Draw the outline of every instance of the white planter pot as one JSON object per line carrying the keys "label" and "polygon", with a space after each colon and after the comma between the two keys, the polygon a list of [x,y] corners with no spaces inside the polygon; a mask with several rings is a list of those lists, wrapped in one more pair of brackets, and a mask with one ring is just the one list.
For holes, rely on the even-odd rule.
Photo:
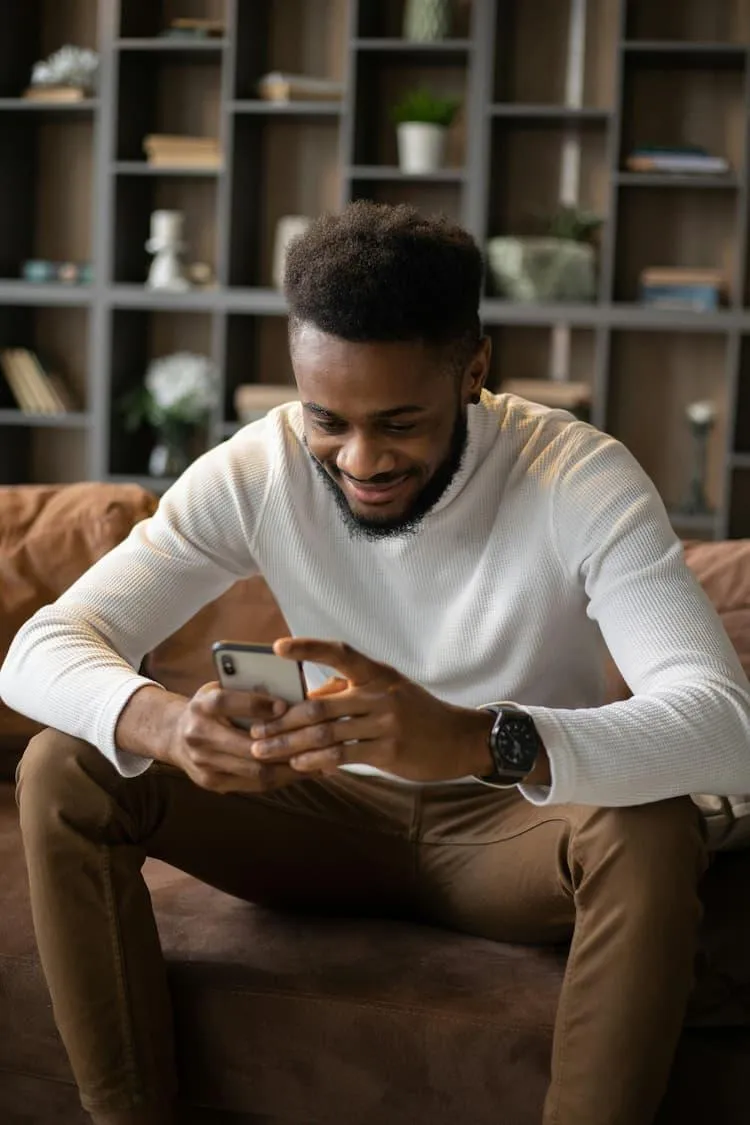
{"label": "white planter pot", "polygon": [[435,172],[442,167],[445,154],[447,131],[443,126],[418,122],[407,122],[399,125],[397,131],[399,162],[400,168],[404,173],[419,174]]}

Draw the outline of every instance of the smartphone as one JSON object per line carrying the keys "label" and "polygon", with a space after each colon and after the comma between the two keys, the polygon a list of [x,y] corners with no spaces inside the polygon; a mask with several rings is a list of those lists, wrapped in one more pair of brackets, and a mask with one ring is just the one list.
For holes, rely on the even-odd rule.
{"label": "smartphone", "polygon": [[[213,644],[212,651],[219,682],[224,689],[253,692],[262,692],[290,703],[297,703],[306,699],[306,687],[301,664],[277,656],[270,645],[255,644],[240,642],[220,641]],[[236,725],[249,729],[253,719],[234,719]]]}

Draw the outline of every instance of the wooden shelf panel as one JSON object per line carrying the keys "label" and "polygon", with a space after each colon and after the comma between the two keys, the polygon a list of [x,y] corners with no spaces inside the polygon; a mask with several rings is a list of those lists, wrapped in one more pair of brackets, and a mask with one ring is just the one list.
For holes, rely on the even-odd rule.
{"label": "wooden shelf panel", "polygon": [[742,67],[748,58],[748,48],[742,45],[722,42],[692,42],[688,40],[626,40],[621,44],[626,59],[651,65],[662,63],[670,65],[729,67]]}

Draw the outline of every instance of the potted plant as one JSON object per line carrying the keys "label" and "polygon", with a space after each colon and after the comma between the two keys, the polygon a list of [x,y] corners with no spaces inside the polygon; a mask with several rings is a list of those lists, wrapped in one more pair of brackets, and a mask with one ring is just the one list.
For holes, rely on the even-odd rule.
{"label": "potted plant", "polygon": [[401,171],[411,174],[422,174],[437,171],[443,164],[445,153],[447,130],[454,120],[460,105],[459,99],[448,97],[440,97],[425,89],[409,91],[393,108],[393,119],[397,127],[399,163]]}
{"label": "potted plant", "polygon": [[602,222],[601,217],[592,212],[573,206],[562,206],[552,215],[534,222],[533,234],[497,237],[489,240],[487,248],[489,269],[495,290],[500,296],[517,301],[593,301],[596,296],[597,239]]}
{"label": "potted plant", "polygon": [[154,429],[157,439],[149,458],[149,472],[155,476],[176,476],[183,472],[198,453],[199,440],[206,426],[217,396],[217,372],[211,360],[206,356],[185,352],[178,352],[150,362],[143,385],[121,399],[125,428],[133,432],[146,422]]}

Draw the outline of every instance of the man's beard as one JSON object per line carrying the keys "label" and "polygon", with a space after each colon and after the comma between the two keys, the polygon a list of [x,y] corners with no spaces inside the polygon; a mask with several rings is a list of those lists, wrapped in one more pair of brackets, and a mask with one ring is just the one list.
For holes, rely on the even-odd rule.
{"label": "man's beard", "polygon": [[355,513],[350,506],[342,488],[315,456],[310,454],[312,462],[322,480],[330,490],[351,537],[377,540],[416,532],[423,519],[442,497],[457,473],[464,457],[467,435],[467,413],[459,408],[453,430],[449,451],[432,476],[414,499],[409,508],[402,516],[389,520],[377,520]]}

